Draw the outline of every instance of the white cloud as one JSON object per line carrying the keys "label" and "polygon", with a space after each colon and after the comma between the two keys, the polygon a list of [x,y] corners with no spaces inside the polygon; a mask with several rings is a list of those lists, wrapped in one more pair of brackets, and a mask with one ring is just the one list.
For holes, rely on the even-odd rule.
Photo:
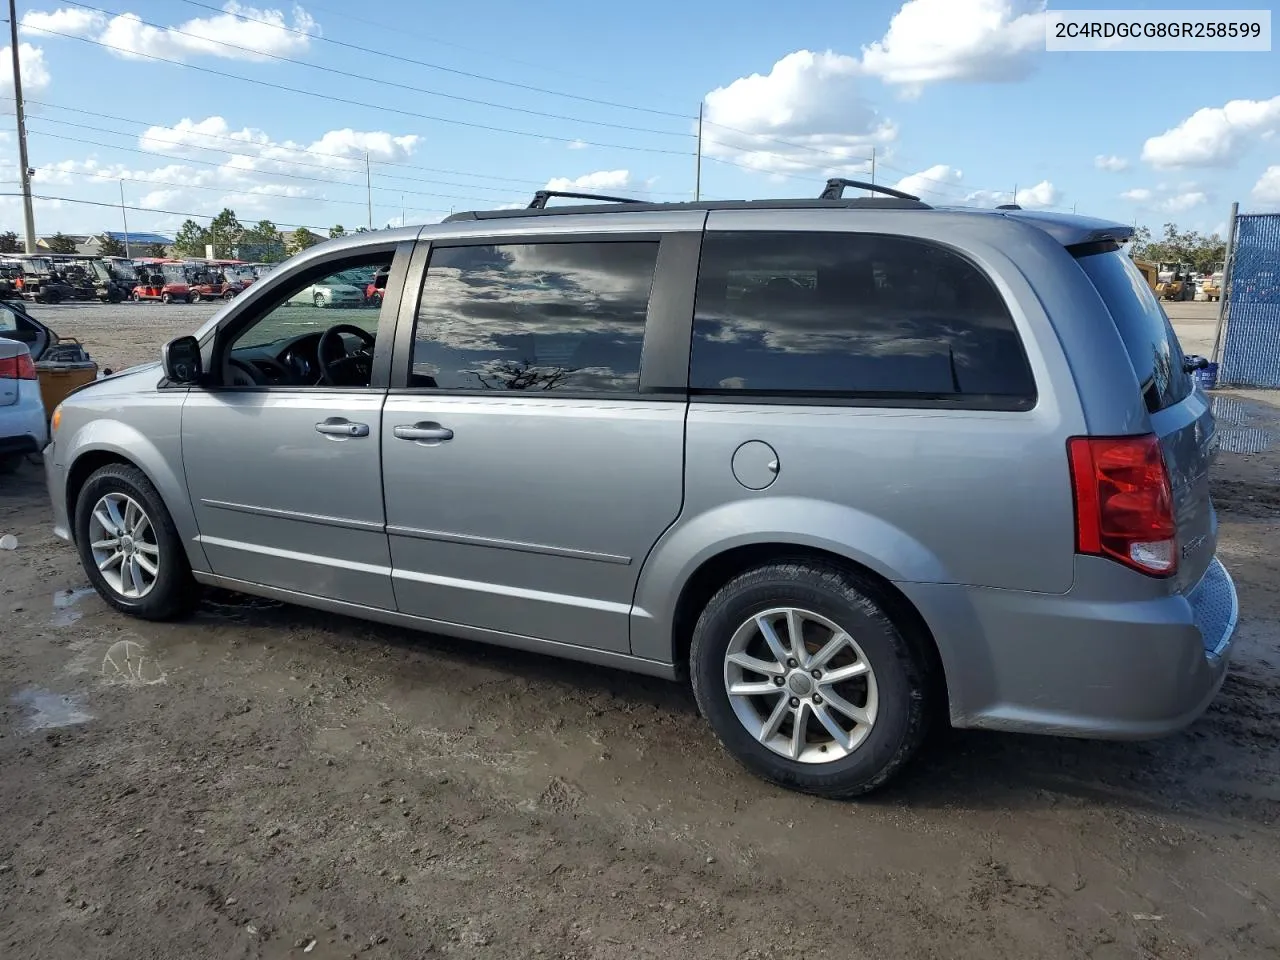
{"label": "white cloud", "polygon": [[1095,158],[1095,168],[1110,172],[1122,172],[1128,169],[1130,165],[1128,160],[1120,156],[1099,154]]}
{"label": "white cloud", "polygon": [[1169,213],[1181,213],[1206,203],[1208,199],[1207,195],[1202,191],[1192,191],[1173,195],[1164,199],[1161,203],[1161,209]]}
{"label": "white cloud", "polygon": [[1145,203],[1150,201],[1153,197],[1153,193],[1150,189],[1144,188],[1134,188],[1121,193],[1121,198],[1137,203]]}
{"label": "white cloud", "polygon": [[578,150],[587,149],[589,145],[585,142],[579,139],[575,139],[570,141],[567,148],[571,150]]}
{"label": "white cloud", "polygon": [[1061,197],[1061,192],[1049,180],[1044,180],[1034,186],[1017,190],[1015,202],[1025,209],[1041,209],[1057,205]]}
{"label": "white cloud", "polygon": [[[43,93],[50,86],[51,76],[44,60],[43,49],[24,43],[19,43],[19,52],[20,67],[24,96]],[[12,46],[5,46],[0,52],[0,97],[12,98],[14,93],[12,66]],[[14,107],[11,101],[0,100],[0,114],[14,114]]]}
{"label": "white cloud", "polygon": [[212,152],[224,158],[227,151],[234,151],[230,158],[220,161],[226,166],[248,172],[301,172],[311,176],[330,176],[336,173],[362,171],[366,152],[375,161],[401,162],[411,156],[422,138],[416,135],[397,135],[383,131],[359,131],[348,128],[328,131],[312,143],[275,142],[262,130],[248,127],[233,129],[222,116],[213,116],[198,120],[184,118],[174,125],[150,127],[139,137],[139,145],[144,150],[190,157]]}
{"label": "white cloud", "polygon": [[896,189],[918,196],[929,194],[953,197],[962,179],[962,172],[945,164],[937,164],[921,172],[904,177],[894,185]]}
{"label": "white cloud", "polygon": [[1032,54],[1045,48],[1045,3],[1022,0],[907,0],[894,16],[884,37],[862,49],[861,65],[865,72],[892,84],[907,85],[909,94],[917,93],[923,84],[942,81],[1000,81],[1018,79],[1030,73]]}
{"label": "white cloud", "polygon": [[630,172],[626,168],[608,171],[597,171],[574,178],[558,177],[549,180],[545,189],[556,191],[585,192],[612,191],[626,189],[630,184]]}
{"label": "white cloud", "polygon": [[312,37],[319,35],[319,25],[301,6],[294,6],[292,21],[280,9],[259,9],[228,0],[219,14],[191,19],[172,27],[155,27],[143,22],[137,14],[125,13],[108,18],[99,13],[73,8],[47,12],[32,11],[23,16],[22,27],[26,32],[39,36],[53,36],[42,30],[95,39],[121,57],[136,59],[149,56],[180,60],[202,55],[237,60],[259,60],[299,53],[308,49]]}
{"label": "white cloud", "polygon": [[20,20],[20,31],[25,34],[32,33],[38,37],[47,35],[46,31],[78,37],[95,35],[103,29],[107,22],[106,16],[100,12],[77,8],[60,8],[52,12],[34,11],[27,11]]}
{"label": "white cloud", "polygon": [[859,173],[868,169],[871,148],[892,142],[898,134],[895,125],[882,119],[860,92],[861,69],[854,58],[829,51],[820,53],[800,49],[779,59],[767,74],[752,74],[709,92],[705,99],[704,154],[768,173],[812,176]]}
{"label": "white cloud", "polygon": [[1143,160],[1158,168],[1229,166],[1254,138],[1262,139],[1272,136],[1280,129],[1280,95],[1267,100],[1233,100],[1220,107],[1199,109],[1176,127],[1145,141],[1142,153]]}
{"label": "white cloud", "polygon": [[1251,192],[1254,199],[1264,203],[1280,203],[1280,165],[1272,165],[1267,168],[1253,187]]}

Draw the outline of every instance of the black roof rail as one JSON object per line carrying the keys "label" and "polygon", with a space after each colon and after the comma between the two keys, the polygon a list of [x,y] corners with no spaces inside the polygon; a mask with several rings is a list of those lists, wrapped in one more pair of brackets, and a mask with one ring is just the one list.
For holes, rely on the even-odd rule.
{"label": "black roof rail", "polygon": [[620,203],[639,203],[643,201],[636,199],[589,193],[559,191],[543,189],[536,192],[527,209],[545,209],[548,199],[556,197],[595,200]]}
{"label": "black roof rail", "polygon": [[1022,210],[1021,206],[1015,203],[1008,204],[997,205],[995,209],[1002,210]]}
{"label": "black roof rail", "polygon": [[842,178],[830,178],[819,198],[825,200],[838,200],[843,198],[844,187],[849,187],[868,190],[874,193],[878,193],[904,200],[919,201],[919,197],[896,189],[877,185],[871,183]]}

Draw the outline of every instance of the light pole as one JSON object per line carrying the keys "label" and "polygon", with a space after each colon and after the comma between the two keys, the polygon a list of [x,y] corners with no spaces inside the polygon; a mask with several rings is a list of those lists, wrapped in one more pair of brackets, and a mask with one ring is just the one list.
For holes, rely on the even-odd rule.
{"label": "light pole", "polygon": [[127,220],[127,215],[123,190],[123,180],[119,181],[121,201],[121,209],[124,228],[124,242],[127,259],[131,259],[129,234]]}

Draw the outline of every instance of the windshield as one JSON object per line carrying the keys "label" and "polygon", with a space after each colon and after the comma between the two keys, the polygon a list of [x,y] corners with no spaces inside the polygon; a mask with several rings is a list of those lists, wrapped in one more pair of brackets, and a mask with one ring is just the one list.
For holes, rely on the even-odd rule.
{"label": "windshield", "polygon": [[164,264],[161,268],[161,273],[167,282],[172,283],[187,283],[186,273],[182,265],[178,264]]}
{"label": "windshield", "polygon": [[1183,352],[1166,314],[1140,272],[1127,255],[1117,250],[1079,257],[1079,262],[1106,304],[1121,335],[1139,383],[1149,412],[1157,412],[1186,398],[1192,390],[1192,380],[1183,367]]}

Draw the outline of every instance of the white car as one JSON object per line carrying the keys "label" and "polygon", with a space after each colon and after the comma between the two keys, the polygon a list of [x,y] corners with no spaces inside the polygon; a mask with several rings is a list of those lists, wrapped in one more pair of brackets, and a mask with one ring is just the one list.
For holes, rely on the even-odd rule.
{"label": "white car", "polygon": [[25,343],[0,336],[0,473],[9,473],[17,468],[25,455],[40,452],[48,442],[48,426],[37,373],[29,349]]}
{"label": "white car", "polygon": [[294,305],[312,305],[319,308],[334,306],[363,306],[365,298],[363,291],[352,285],[330,282],[320,282],[307,287],[292,296],[287,303]]}

